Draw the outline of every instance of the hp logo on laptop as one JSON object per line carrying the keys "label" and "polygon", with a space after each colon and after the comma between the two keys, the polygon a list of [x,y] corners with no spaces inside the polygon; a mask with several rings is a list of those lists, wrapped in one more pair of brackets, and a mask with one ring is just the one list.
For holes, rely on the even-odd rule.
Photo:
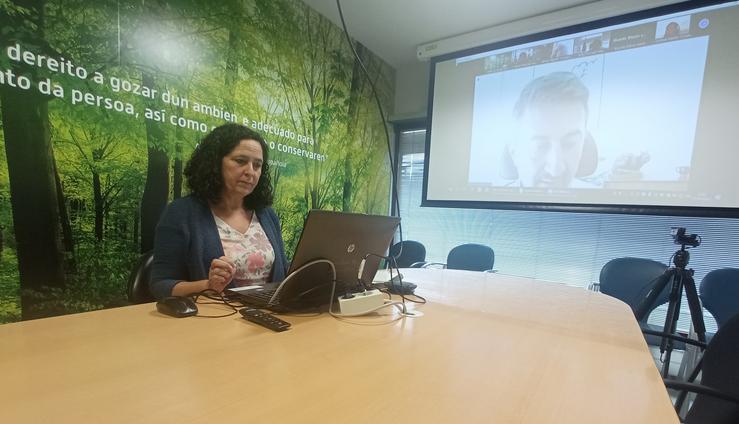
{"label": "hp logo on laptop", "polygon": [[350,253],[354,252],[356,247],[355,244],[349,244],[347,248],[347,252]]}

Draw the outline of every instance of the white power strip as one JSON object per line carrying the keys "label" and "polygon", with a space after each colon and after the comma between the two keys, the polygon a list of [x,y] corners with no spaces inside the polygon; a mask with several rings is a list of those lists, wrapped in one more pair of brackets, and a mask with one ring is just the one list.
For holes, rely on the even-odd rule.
{"label": "white power strip", "polygon": [[355,315],[364,313],[368,313],[377,309],[384,304],[384,295],[378,290],[375,289],[359,293],[354,293],[354,297],[347,299],[340,297],[338,300],[341,314],[348,315]]}

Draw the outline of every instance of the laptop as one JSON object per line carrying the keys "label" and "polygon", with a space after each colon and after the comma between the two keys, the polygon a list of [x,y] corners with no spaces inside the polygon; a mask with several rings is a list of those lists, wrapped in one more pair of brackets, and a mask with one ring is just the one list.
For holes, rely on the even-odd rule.
{"label": "laptop", "polygon": [[[305,265],[317,259],[326,259],[334,264],[336,271],[336,293],[340,294],[357,287],[360,262],[368,254],[385,255],[389,247],[400,221],[399,217],[316,210],[310,210],[307,218],[286,278],[281,282],[267,284],[263,286],[250,286],[226,289],[224,293],[230,301],[236,301],[248,306],[282,312],[304,310],[321,306],[329,303],[332,289],[332,274],[330,265],[323,261],[306,267]],[[371,256],[366,260],[361,279],[362,283],[371,284],[379,266],[381,257]]]}

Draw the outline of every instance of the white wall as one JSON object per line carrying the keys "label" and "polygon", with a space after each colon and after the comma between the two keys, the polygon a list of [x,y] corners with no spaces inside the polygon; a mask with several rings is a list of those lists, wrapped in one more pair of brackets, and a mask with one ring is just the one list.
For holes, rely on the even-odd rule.
{"label": "white wall", "polygon": [[426,61],[423,62],[419,61],[396,69],[395,96],[395,107],[393,116],[391,116],[391,121],[400,121],[410,119],[426,117],[427,113],[430,62]]}

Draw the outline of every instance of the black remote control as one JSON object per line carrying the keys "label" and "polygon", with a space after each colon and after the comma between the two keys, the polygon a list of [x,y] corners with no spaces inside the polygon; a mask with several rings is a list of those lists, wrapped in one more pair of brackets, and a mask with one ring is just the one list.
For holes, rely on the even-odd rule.
{"label": "black remote control", "polygon": [[291,325],[291,324],[272,315],[263,311],[249,307],[240,309],[240,312],[244,319],[262,326],[277,332],[286,331]]}

